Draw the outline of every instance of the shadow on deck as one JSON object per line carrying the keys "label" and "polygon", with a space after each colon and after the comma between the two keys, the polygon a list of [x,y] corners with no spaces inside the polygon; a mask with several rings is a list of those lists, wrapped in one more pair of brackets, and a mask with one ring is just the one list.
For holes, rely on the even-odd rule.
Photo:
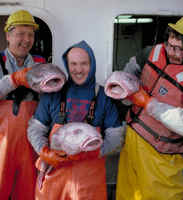
{"label": "shadow on deck", "polygon": [[116,186],[117,176],[118,168],[119,154],[117,154],[113,155],[107,156],[106,161],[106,170],[107,186],[107,194],[108,200],[115,200]]}

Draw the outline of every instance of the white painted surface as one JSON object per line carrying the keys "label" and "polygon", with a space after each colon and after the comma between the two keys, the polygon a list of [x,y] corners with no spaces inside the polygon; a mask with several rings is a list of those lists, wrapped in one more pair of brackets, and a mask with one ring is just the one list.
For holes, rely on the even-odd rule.
{"label": "white painted surface", "polygon": [[[118,15],[128,13],[136,14],[171,15],[182,15],[183,11],[183,4],[182,0],[155,0],[151,1],[145,0],[91,0],[26,0],[0,0],[0,15],[9,14],[18,9],[24,8],[31,12],[35,16],[41,18],[49,27],[53,35],[53,63],[60,65],[62,65],[61,54],[71,45],[82,40],[86,40],[94,50],[97,63],[97,81],[103,84],[105,80],[112,71],[112,62],[113,40],[113,26],[114,18]],[[10,3],[16,3],[16,2],[22,5],[14,5]],[[3,2],[9,4],[3,6]]]}

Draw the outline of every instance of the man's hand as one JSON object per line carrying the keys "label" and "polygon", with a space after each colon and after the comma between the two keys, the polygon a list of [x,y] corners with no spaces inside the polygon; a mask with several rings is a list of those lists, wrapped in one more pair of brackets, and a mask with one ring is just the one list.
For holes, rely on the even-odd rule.
{"label": "man's hand", "polygon": [[95,158],[99,157],[99,151],[97,150],[95,151],[81,152],[75,155],[68,155],[63,151],[50,150],[48,146],[44,146],[46,147],[43,147],[40,153],[40,158],[46,162],[48,164],[53,166],[54,167],[58,167],[60,165],[75,161],[79,161],[82,160]]}
{"label": "man's hand", "polygon": [[26,76],[28,71],[29,71],[33,68],[29,67],[26,67],[28,68],[25,68],[19,71],[17,71],[11,74],[11,78],[15,87],[24,86],[28,88],[29,88],[29,84],[28,84]]}
{"label": "man's hand", "polygon": [[151,98],[145,91],[142,87],[141,87],[139,91],[130,96],[128,99],[134,103],[132,104],[134,104],[141,107],[146,108],[146,107],[150,101],[151,99]]}
{"label": "man's hand", "polygon": [[61,162],[65,161],[66,154],[64,152],[62,155],[57,153],[56,151],[52,150],[50,150],[48,146],[44,146],[41,150],[40,154],[40,158],[48,164],[54,167],[55,167],[59,166]]}

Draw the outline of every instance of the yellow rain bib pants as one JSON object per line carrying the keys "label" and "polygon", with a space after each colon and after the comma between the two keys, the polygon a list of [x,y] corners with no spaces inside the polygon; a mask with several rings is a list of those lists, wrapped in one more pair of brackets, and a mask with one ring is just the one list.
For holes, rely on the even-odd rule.
{"label": "yellow rain bib pants", "polygon": [[125,145],[121,152],[120,157],[118,172],[117,188],[116,193],[116,200],[183,200],[183,158],[181,155],[177,154],[172,155],[168,154],[163,154],[158,152],[148,143],[132,129],[128,126],[126,136]]}

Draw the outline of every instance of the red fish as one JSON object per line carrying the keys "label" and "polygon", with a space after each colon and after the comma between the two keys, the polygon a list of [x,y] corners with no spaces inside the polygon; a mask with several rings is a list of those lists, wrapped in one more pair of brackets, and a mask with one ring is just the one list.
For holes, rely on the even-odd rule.
{"label": "red fish", "polygon": [[37,93],[45,92],[49,93],[50,92],[56,92],[60,90],[63,86],[66,80],[66,77],[63,71],[56,65],[49,63],[45,63],[47,64],[36,64],[30,67],[32,69],[27,72],[27,80],[29,85],[33,90],[39,92]]}
{"label": "red fish", "polygon": [[[96,128],[92,126],[89,124],[82,122],[70,122],[59,128],[51,135],[50,140],[50,147],[52,150],[56,150],[63,151],[68,155],[75,155],[84,152],[97,150],[103,144],[103,140],[102,137],[96,129]],[[38,181],[39,188],[41,188],[45,175],[49,173],[52,169],[54,167],[48,165],[39,158],[36,163],[36,166],[39,170]]]}
{"label": "red fish", "polygon": [[[36,64],[30,67],[30,68],[26,74],[26,77],[29,87],[33,90],[39,93],[47,92],[47,93],[51,92],[55,92],[60,90],[62,88],[66,81],[66,76],[62,70],[56,65],[49,63],[45,64]],[[16,87],[13,83],[12,78],[11,80],[11,75],[5,75],[0,81],[0,99],[1,99],[11,92],[16,89]]]}
{"label": "red fish", "polygon": [[136,77],[126,72],[118,71],[114,71],[108,79],[107,79],[104,87],[106,95],[114,99],[123,99],[127,97],[132,95],[134,93],[138,91],[140,86],[139,81]]}
{"label": "red fish", "polygon": [[80,122],[70,122],[72,123],[68,123],[61,127],[52,135],[50,145],[51,149],[58,150],[62,150],[68,154],[71,155],[77,154],[83,151],[92,151],[97,149],[102,145],[103,141],[101,136],[96,129],[96,128],[86,123]]}

